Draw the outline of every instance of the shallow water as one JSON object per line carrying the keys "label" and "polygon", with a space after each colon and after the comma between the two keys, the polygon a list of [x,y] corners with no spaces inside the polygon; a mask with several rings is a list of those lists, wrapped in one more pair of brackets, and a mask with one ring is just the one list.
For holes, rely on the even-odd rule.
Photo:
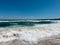
{"label": "shallow water", "polygon": [[33,21],[29,20],[31,21],[27,20],[29,21],[21,21],[23,22],[19,21],[1,21],[0,24],[0,42],[5,42],[17,39],[24,41],[22,40],[32,42],[39,42],[37,41],[42,40],[47,37],[51,37],[51,36],[60,34],[60,22],[58,21],[53,21],[49,20],[45,21],[46,20],[42,21],[39,21],[41,20],[37,21],[31,20]]}

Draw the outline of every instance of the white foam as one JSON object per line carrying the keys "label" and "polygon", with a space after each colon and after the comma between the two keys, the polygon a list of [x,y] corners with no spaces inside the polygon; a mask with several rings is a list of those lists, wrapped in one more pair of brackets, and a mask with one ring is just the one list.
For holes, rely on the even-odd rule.
{"label": "white foam", "polygon": [[60,32],[56,33],[58,31],[38,31],[32,30],[34,31],[31,30],[29,31],[22,31],[20,34],[20,40],[31,41],[38,41],[40,39],[44,39],[42,38],[53,36],[51,35],[56,35]]}
{"label": "white foam", "polygon": [[[60,34],[60,24],[50,24],[50,25],[48,24],[48,25],[38,26],[36,27],[35,25],[35,28],[37,28],[37,30],[29,30],[29,28],[26,28],[25,30],[19,31],[19,30],[11,30],[7,32],[7,31],[2,32],[2,34],[0,35],[0,42],[6,42],[6,41],[10,41],[16,39],[22,40],[22,41],[25,40],[26,41],[32,42],[33,41],[33,42],[36,42],[39,41],[40,39],[44,39],[45,37],[49,37],[54,35],[57,35]],[[42,27],[42,30],[40,29]],[[5,35],[5,37],[2,36]],[[15,34],[15,37],[14,34]],[[39,27],[37,28],[37,27]],[[33,28],[33,27],[32,27]],[[38,28],[39,28],[39,29]],[[7,36],[7,37],[6,37]]]}

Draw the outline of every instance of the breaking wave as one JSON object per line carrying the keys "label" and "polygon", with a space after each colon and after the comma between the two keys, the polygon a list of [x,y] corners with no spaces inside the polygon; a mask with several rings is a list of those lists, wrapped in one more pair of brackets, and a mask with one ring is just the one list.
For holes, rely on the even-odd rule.
{"label": "breaking wave", "polygon": [[17,25],[24,26],[34,26],[36,24],[47,24],[56,23],[57,21],[45,20],[21,20],[17,21],[0,21],[0,27],[5,27]]}
{"label": "breaking wave", "polygon": [[[36,20],[38,21],[32,20],[25,21],[27,20],[23,21],[0,21],[0,42],[5,42],[17,39],[19,40],[33,42],[31,41],[36,42],[40,41],[38,40],[43,40],[44,38],[49,37],[51,36],[60,34],[60,25],[59,21],[49,20]],[[29,26],[30,26],[30,27],[29,28]]]}

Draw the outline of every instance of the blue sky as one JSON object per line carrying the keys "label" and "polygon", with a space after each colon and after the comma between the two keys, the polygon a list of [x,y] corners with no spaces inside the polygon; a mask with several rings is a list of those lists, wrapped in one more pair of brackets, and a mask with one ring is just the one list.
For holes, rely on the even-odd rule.
{"label": "blue sky", "polygon": [[21,18],[60,18],[60,0],[0,0],[0,18],[18,18],[16,17]]}

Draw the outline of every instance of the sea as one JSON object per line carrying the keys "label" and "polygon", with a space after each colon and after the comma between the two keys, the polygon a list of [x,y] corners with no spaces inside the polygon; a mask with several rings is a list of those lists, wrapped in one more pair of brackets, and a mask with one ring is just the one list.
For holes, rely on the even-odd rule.
{"label": "sea", "polygon": [[59,30],[60,32],[60,20],[56,19],[58,20],[52,19],[53,20],[49,19],[5,19],[7,20],[4,19],[2,20],[0,20],[0,42],[5,42],[17,39],[23,41],[36,42],[40,41],[38,40],[43,40],[44,38],[49,37],[55,35],[59,35],[60,34]]}
{"label": "sea", "polygon": [[29,27],[30,26],[34,26],[39,24],[40,25],[47,24],[58,23],[60,20],[44,20],[34,19],[36,20],[32,19],[28,19],[24,20],[25,19],[18,20],[20,19],[15,19],[11,20],[13,19],[9,20],[11,19],[7,19],[5,20],[1,20],[0,23],[0,27],[9,27],[13,26],[11,27],[16,26],[25,26]]}

